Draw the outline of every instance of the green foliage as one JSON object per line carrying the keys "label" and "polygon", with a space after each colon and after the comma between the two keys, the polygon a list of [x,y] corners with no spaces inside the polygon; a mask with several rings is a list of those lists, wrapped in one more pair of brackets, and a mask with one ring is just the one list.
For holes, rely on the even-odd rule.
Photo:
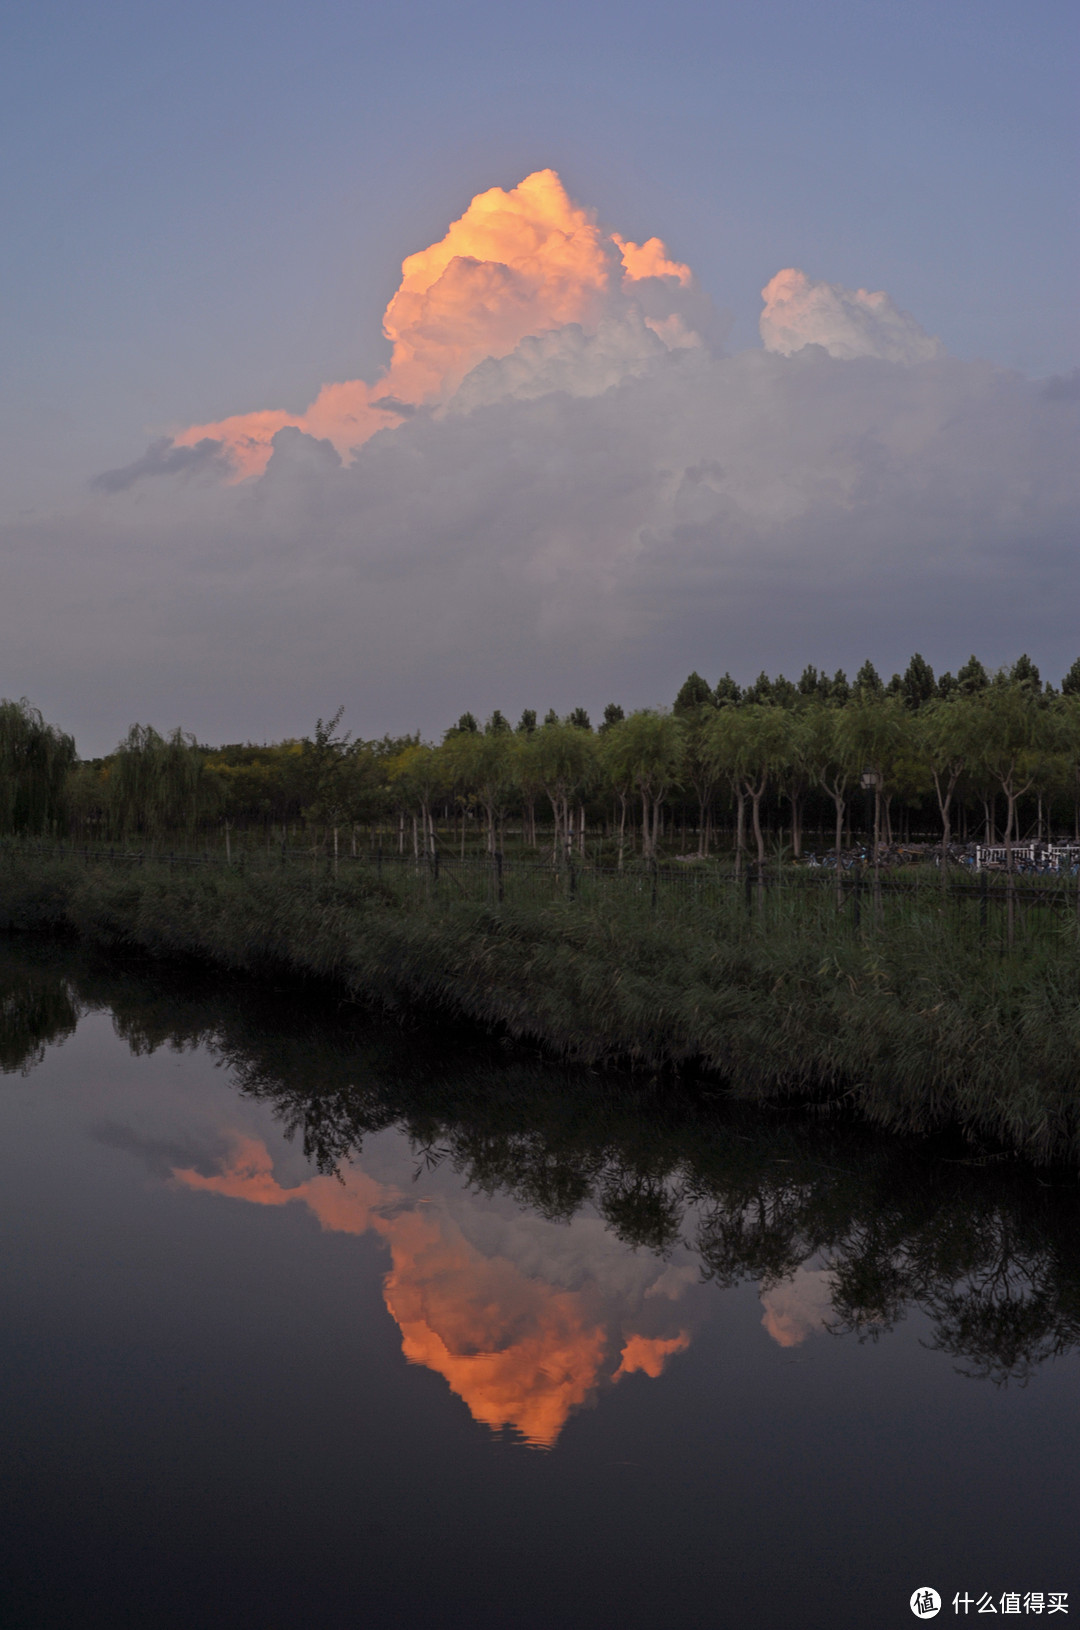
{"label": "green foliage", "polygon": [[444,739],[457,735],[466,734],[479,734],[480,727],[476,717],[470,711],[461,715],[456,725],[452,726],[445,732]]}
{"label": "green foliage", "polygon": [[1042,683],[1038,669],[1027,655],[1023,654],[1013,665],[1008,676],[1012,684],[1027,687],[1037,694],[1042,688]]}
{"label": "green foliage", "polygon": [[714,704],[713,693],[707,682],[695,671],[691,673],[680,688],[673,705],[673,712],[677,716],[695,713],[700,707]]}
{"label": "green foliage", "polygon": [[614,789],[631,788],[642,801],[644,854],[650,856],[656,853],[660,807],[667,792],[678,779],[682,756],[682,735],[679,722],[673,715],[638,710],[616,724],[605,736],[602,749],[602,761],[607,782]]}
{"label": "green foliage", "polygon": [[914,712],[935,697],[937,690],[933,668],[917,653],[912,656],[901,682],[901,692],[905,705]]}
{"label": "green foliage", "polygon": [[75,745],[73,739],[45,721],[39,712],[23,698],[17,702],[0,700],[0,832],[45,832],[62,817],[69,774],[75,762]]}
{"label": "green foliage", "polygon": [[986,689],[990,682],[988,673],[976,656],[972,655],[968,660],[959,670],[957,676],[957,685],[960,691],[965,694],[972,694],[980,692]]}
{"label": "green foliage", "polygon": [[193,736],[178,728],[164,738],[153,727],[134,724],[119,745],[109,767],[107,781],[111,826],[123,836],[156,836],[169,830],[193,832],[200,818],[220,803],[220,784],[207,772],[206,755]]}
{"label": "green foliage", "polygon": [[852,689],[853,698],[858,701],[879,698],[885,695],[885,688],[873,664],[868,659],[858,671]]}
{"label": "green foliage", "polygon": [[844,706],[851,698],[851,687],[843,670],[838,669],[828,684],[827,700],[837,706]]}

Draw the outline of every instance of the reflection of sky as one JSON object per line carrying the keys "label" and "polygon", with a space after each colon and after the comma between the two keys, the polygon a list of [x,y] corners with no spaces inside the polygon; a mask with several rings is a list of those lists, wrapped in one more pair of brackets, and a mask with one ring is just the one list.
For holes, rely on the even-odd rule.
{"label": "reflection of sky", "polygon": [[534,1447],[552,1447],[571,1411],[592,1400],[600,1386],[636,1372],[658,1378],[669,1358],[689,1345],[689,1333],[675,1310],[695,1273],[617,1245],[595,1219],[583,1218],[562,1228],[531,1217],[499,1218],[466,1194],[414,1198],[392,1183],[378,1181],[354,1165],[337,1177],[316,1176],[289,1187],[279,1182],[266,1141],[238,1133],[229,1138],[229,1151],[212,1176],[188,1168],[174,1169],[174,1179],[189,1189],[268,1206],[303,1203],[326,1230],[358,1235],[373,1229],[390,1247],[391,1267],[384,1280],[385,1303],[400,1328],[405,1358],[441,1374],[477,1420],[492,1428],[513,1427]]}
{"label": "reflection of sky", "polygon": [[769,1335],[783,1348],[800,1345],[810,1334],[825,1328],[832,1313],[831,1276],[829,1270],[799,1267],[792,1278],[761,1292],[761,1301],[765,1311],[761,1322]]}
{"label": "reflection of sky", "polygon": [[[549,1630],[555,1625],[811,1627],[900,1621],[917,1582],[1067,1588],[1080,1486],[1076,1357],[1043,1367],[1031,1387],[989,1388],[957,1376],[951,1359],[926,1350],[934,1331],[916,1306],[884,1341],[792,1339],[821,1325],[828,1249],[777,1285],[699,1285],[700,1257],[680,1246],[666,1260],[624,1244],[588,1209],[567,1225],[547,1223],[505,1195],[470,1192],[450,1158],[429,1169],[395,1130],[372,1135],[343,1183],[318,1176],[267,1105],[241,1095],[207,1049],[132,1056],[104,1014],[92,1014],[27,1077],[4,1077],[0,1094],[0,1475],[11,1624],[161,1625],[375,1625],[384,1630],[467,1623],[482,1629]],[[547,1442],[565,1419],[558,1454],[515,1453],[516,1442]],[[229,1180],[262,1204],[222,1198]]]}
{"label": "reflection of sky", "polygon": [[[399,1133],[388,1132],[366,1139],[362,1160],[337,1177],[314,1175],[297,1145],[284,1137],[266,1106],[233,1094],[216,1071],[165,1050],[141,1059],[116,1046],[108,1019],[91,1014],[82,1020],[77,1048],[85,1059],[96,1038],[105,1045],[108,1069],[82,1077],[70,1104],[55,1095],[41,1103],[59,1148],[76,1131],[69,1114],[89,1110],[95,1143],[122,1158],[135,1155],[159,1184],[200,1196],[214,1195],[243,1200],[250,1206],[304,1208],[327,1233],[380,1238],[390,1255],[382,1296],[400,1331],[405,1358],[441,1376],[477,1420],[494,1430],[510,1428],[535,1447],[552,1447],[572,1413],[629,1376],[657,1379],[690,1342],[704,1310],[697,1255],[681,1244],[666,1259],[625,1244],[587,1207],[568,1223],[550,1223],[504,1196],[480,1195],[466,1188],[448,1162],[416,1177],[416,1159]],[[761,1292],[762,1326],[779,1347],[795,1346],[826,1323],[830,1310],[826,1271],[814,1265]]]}

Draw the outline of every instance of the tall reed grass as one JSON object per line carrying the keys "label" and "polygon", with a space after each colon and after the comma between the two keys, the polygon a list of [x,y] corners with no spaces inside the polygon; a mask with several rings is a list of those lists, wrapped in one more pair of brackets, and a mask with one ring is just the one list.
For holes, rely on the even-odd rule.
{"label": "tall reed grass", "polygon": [[335,982],[354,998],[389,1009],[417,1006],[447,1012],[541,1045],[553,1055],[595,1065],[618,1062],[643,1071],[707,1071],[734,1096],[760,1100],[796,1096],[843,1100],[880,1126],[916,1131],[954,1124],[1039,1160],[1080,1157],[1080,953],[1074,918],[1064,916],[1019,955],[957,930],[929,890],[924,909],[879,932],[871,912],[858,933],[842,915],[823,911],[809,924],[793,913],[762,919],[732,890],[723,905],[654,912],[649,891],[529,901],[471,899],[447,889],[406,890],[359,869],[349,877],[221,870],[177,871],[155,862],[131,870],[23,854],[0,857],[0,926],[73,931],[90,943],[133,950],[155,958],[191,958],[254,974],[280,969]]}

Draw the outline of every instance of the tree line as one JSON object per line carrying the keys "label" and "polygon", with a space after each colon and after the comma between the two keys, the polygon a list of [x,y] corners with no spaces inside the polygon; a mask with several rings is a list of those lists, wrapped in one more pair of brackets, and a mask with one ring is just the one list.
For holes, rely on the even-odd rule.
{"label": "tree line", "polygon": [[527,848],[584,854],[586,833],[605,840],[619,867],[635,852],[648,860],[675,844],[706,858],[717,844],[763,863],[771,836],[798,858],[808,830],[825,833],[838,853],[854,832],[865,833],[875,852],[914,832],[948,844],[974,836],[1006,846],[1068,826],[1080,841],[1080,658],[1055,690],[1027,657],[992,674],[973,656],[957,673],[939,677],[919,655],[887,683],[867,661],[852,681],[808,667],[797,682],[764,674],[743,690],[726,673],[714,686],[694,672],[668,709],[625,710],[609,703],[596,729],[582,707],[563,717],[525,710],[515,726],[498,709],[483,723],[467,712],[434,744],[413,736],[362,741],[341,730],[342,709],[304,738],[265,745],[205,746],[180,728],[167,735],[136,724],[111,755],[80,762],[73,741],[24,700],[0,702],[0,831],[117,839],[195,839],[211,830],[305,833],[307,841],[357,844],[357,829],[394,833],[399,848],[427,854],[441,843],[503,849],[509,832]]}

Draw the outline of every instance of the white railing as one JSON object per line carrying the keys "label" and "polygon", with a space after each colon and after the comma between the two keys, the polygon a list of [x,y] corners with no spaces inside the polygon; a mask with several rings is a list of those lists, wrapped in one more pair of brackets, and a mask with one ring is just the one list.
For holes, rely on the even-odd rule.
{"label": "white railing", "polygon": [[[1055,845],[1038,843],[1013,845],[1012,854],[1014,867],[1023,863],[1040,866],[1045,869],[1057,872],[1070,870],[1080,863],[1080,844]],[[1005,867],[1008,862],[1007,850],[1004,845],[978,845],[975,851],[975,870]]]}

